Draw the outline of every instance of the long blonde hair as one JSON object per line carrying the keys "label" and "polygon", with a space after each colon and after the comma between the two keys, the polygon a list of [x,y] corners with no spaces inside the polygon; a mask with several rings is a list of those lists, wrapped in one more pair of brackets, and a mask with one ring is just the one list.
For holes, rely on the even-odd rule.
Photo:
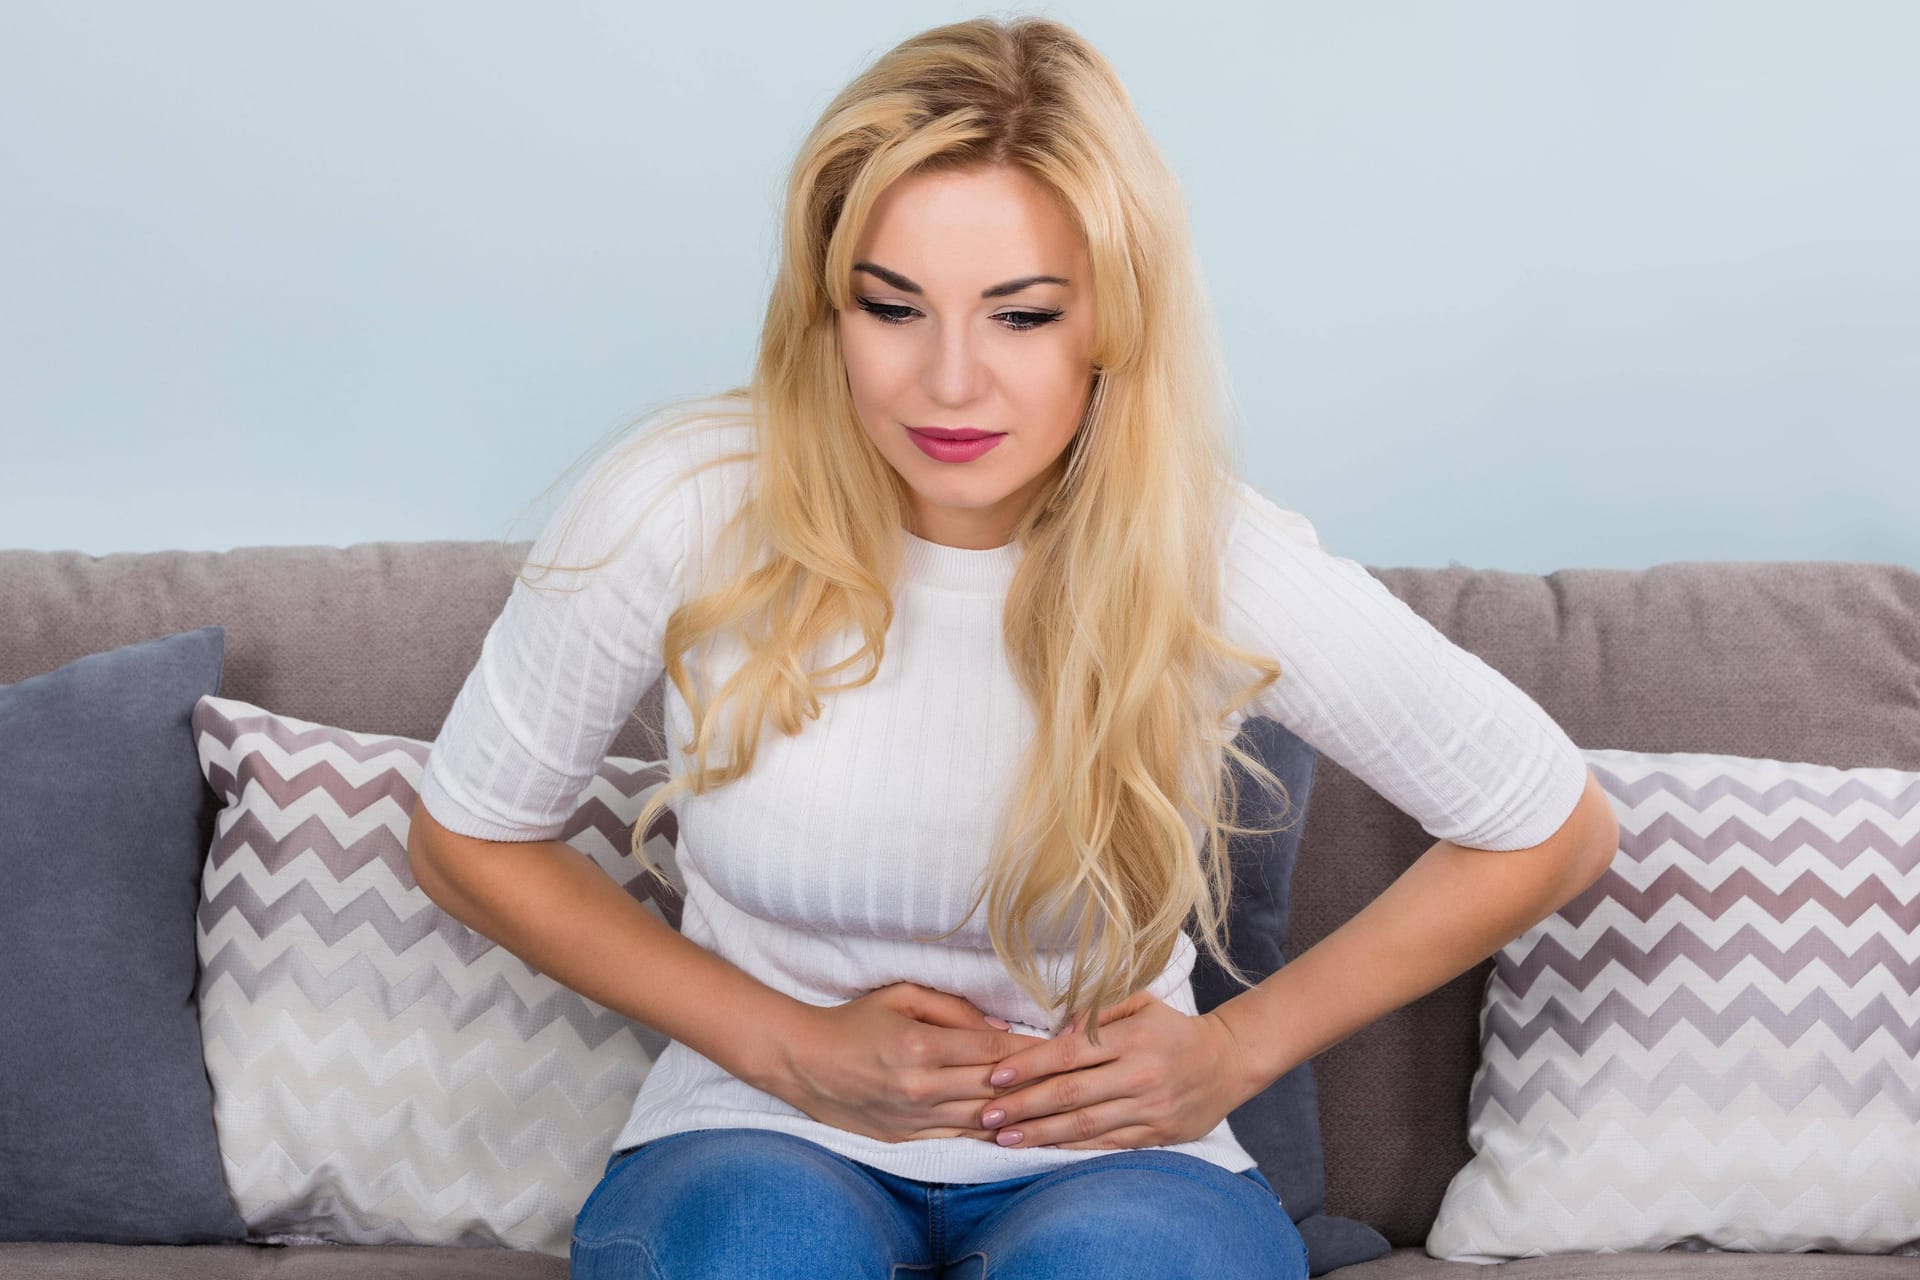
{"label": "long blonde hair", "polygon": [[[717,540],[719,573],[671,614],[664,631],[664,669],[691,712],[690,765],[655,792],[635,824],[633,854],[664,879],[642,848],[655,820],[678,794],[705,793],[750,771],[766,720],[791,737],[821,713],[821,695],[867,683],[881,667],[910,510],[907,486],[864,434],[851,401],[834,318],[850,307],[850,257],[878,196],[898,178],[931,170],[1017,164],[1059,194],[1087,239],[1096,285],[1095,363],[1084,421],[1012,535],[1023,551],[1005,598],[1001,631],[1008,662],[1034,713],[1035,730],[980,887],[954,933],[986,899],[991,943],[1009,972],[1042,1007],[1059,1011],[1058,1034],[1081,1012],[1096,1044],[1101,1012],[1151,984],[1169,963],[1186,924],[1235,982],[1251,982],[1227,955],[1228,836],[1278,830],[1235,823],[1239,786],[1222,764],[1229,757],[1286,802],[1281,780],[1233,741],[1228,718],[1281,675],[1275,661],[1230,643],[1220,625],[1224,525],[1236,474],[1228,388],[1176,180],[1150,140],[1110,64],[1068,26],[1034,16],[941,25],[905,40],[864,70],[828,105],[802,145],[787,185],[781,252],[750,385],[732,389],[753,425],[753,485]],[[747,656],[716,694],[695,683],[685,656],[732,629]],[[1070,939],[1073,965],[1064,990],[1049,989],[1035,939]],[[806,655],[852,626],[866,642],[845,661],[808,670]],[[729,702],[737,704],[722,762],[708,763]]]}

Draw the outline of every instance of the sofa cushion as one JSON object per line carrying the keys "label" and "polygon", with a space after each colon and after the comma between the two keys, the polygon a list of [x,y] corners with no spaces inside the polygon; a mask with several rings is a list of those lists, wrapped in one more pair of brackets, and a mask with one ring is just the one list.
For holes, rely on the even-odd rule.
{"label": "sofa cushion", "polygon": [[88,1244],[0,1244],[0,1280],[236,1280],[484,1280],[569,1280],[568,1261],[533,1252],[495,1248],[384,1246],[339,1247],[323,1244],[279,1246],[243,1242],[185,1247]]}
{"label": "sofa cushion", "polygon": [[8,989],[0,1033],[0,1240],[183,1244],[239,1240],[245,1230],[224,1181],[193,999],[196,961],[192,932],[210,798],[195,762],[189,718],[197,699],[218,689],[225,653],[224,629],[208,626],[95,653],[0,688],[0,959]]}
{"label": "sofa cushion", "polygon": [[1500,951],[1484,994],[1482,1058],[1469,1102],[1470,1161],[1451,1182],[1427,1242],[1433,1256],[1475,1264],[1545,1254],[1689,1247],[1774,1253],[1808,1251],[1920,1255],[1920,1058],[1920,773],[1707,754],[1588,750],[1584,754],[1619,816],[1620,846],[1609,871],[1588,890]]}
{"label": "sofa cushion", "polygon": [[[197,935],[202,970],[198,1003],[221,1156],[250,1240],[261,1242],[500,1246],[566,1257],[575,1214],[600,1176],[614,1139],[666,1038],[552,980],[441,910],[414,883],[406,849],[428,742],[319,725],[229,698],[206,697],[193,712],[193,731],[205,776],[222,801],[204,874]],[[666,777],[663,764],[606,758],[559,838],[588,856],[656,916],[678,929],[681,890],[673,852],[678,829],[669,810],[647,835],[646,852],[671,873],[663,887],[630,855],[629,840],[640,809]]]}
{"label": "sofa cushion", "polygon": [[[1273,832],[1230,836],[1227,843],[1235,882],[1228,909],[1229,957],[1257,983],[1285,964],[1284,944],[1289,917],[1290,891],[1319,752],[1276,720],[1255,715],[1242,723],[1239,744],[1281,779],[1286,803],[1270,798],[1238,762],[1228,762],[1240,789],[1235,822],[1247,826],[1282,828]],[[1228,1121],[1237,1140],[1255,1159],[1307,1244],[1311,1275],[1384,1256],[1392,1247],[1374,1227],[1352,1219],[1325,1214],[1325,1179],[1318,1101],[1311,1061],[1299,1064],[1231,1113]],[[1196,1009],[1203,1014],[1243,991],[1202,948],[1197,948],[1192,980]]]}

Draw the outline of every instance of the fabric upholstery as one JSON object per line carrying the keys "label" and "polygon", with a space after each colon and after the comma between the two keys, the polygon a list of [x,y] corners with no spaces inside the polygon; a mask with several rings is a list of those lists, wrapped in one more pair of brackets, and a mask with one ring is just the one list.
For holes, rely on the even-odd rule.
{"label": "fabric upholstery", "polygon": [[[1637,570],[1570,568],[1543,575],[1467,567],[1371,568],[1401,599],[1530,692],[1581,744],[1652,751],[1712,751],[1831,764],[1920,770],[1920,570],[1890,563],[1678,562]],[[387,542],[329,546],[112,554],[0,550],[0,680],[17,680],[92,652],[204,624],[224,626],[228,653],[221,693],[321,723],[430,740],[472,663],[529,546],[486,542]],[[1312,1058],[1319,1099],[1328,1211],[1377,1226],[1397,1252],[1355,1270],[1363,1276],[1465,1274],[1470,1266],[1426,1259],[1423,1245],[1451,1178],[1472,1156],[1465,1117],[1478,1051],[1477,1016],[1492,957]],[[1298,957],[1364,907],[1431,844],[1414,823],[1332,762],[1319,762],[1291,893],[1286,955]],[[1743,1273],[1789,1276],[1908,1275],[1910,1258],[1813,1256],[1603,1256],[1510,1263],[1524,1276]],[[610,754],[653,758],[659,717],[658,684]]]}
{"label": "fabric upholstery", "polygon": [[[1583,747],[1724,753],[1852,767],[1920,768],[1920,571],[1899,565],[1783,562],[1680,562],[1639,570],[1574,568],[1541,575],[1462,567],[1373,569],[1387,585],[1457,642],[1473,649],[1537,698]],[[1452,1177],[1474,1156],[1466,1134],[1470,1092],[1479,1054],[1478,1013],[1494,960],[1490,956],[1422,997],[1376,1021],[1312,1058],[1319,1091],[1329,1210],[1376,1226],[1396,1247],[1423,1246]],[[1333,761],[1319,761],[1292,895],[1287,954],[1298,957],[1365,907],[1432,844],[1412,820],[1386,804]]]}
{"label": "fabric upholstery", "polygon": [[188,1244],[240,1239],[244,1231],[223,1179],[193,997],[196,969],[191,922],[204,848],[202,819],[208,797],[195,762],[188,719],[196,701],[220,686],[225,638],[221,627],[206,626],[77,657],[0,689],[0,971],[6,975],[0,1015],[0,1240]]}
{"label": "fabric upholstery", "polygon": [[[275,713],[236,699],[203,697],[193,713],[193,737],[206,778],[222,801],[207,859],[196,934],[201,964],[198,1006],[221,1155],[250,1241],[492,1246],[566,1256],[574,1216],[597,1181],[641,1083],[666,1041],[659,1033],[560,984],[447,914],[420,890],[409,867],[408,832],[428,744],[417,739],[349,731]],[[671,928],[680,922],[673,813],[664,811],[645,847],[674,880],[663,887],[629,853],[629,836],[640,809],[666,777],[663,764],[613,757],[603,762],[559,838],[586,855]]]}
{"label": "fabric upholstery", "polygon": [[[492,1248],[235,1244],[184,1247],[0,1243],[0,1280],[188,1280],[567,1280],[567,1260],[533,1252]],[[1419,1247],[1399,1247],[1385,1257],[1332,1272],[1336,1280],[1560,1280],[1850,1280],[1910,1280],[1914,1268],[1910,1259],[1826,1254],[1779,1255],[1674,1251],[1643,1254],[1580,1254],[1531,1259],[1494,1266],[1435,1260]]]}
{"label": "fabric upholstery", "polygon": [[1588,890],[1499,951],[1482,1010],[1483,1048],[1468,1111],[1474,1157],[1453,1179],[1427,1243],[1430,1254],[1469,1263],[1573,1252],[1655,1250],[1682,1243],[1779,1254],[1813,1249],[1920,1256],[1920,787],[1920,773],[1703,754],[1590,750],[1583,753],[1616,809],[1622,840],[1608,872]]}

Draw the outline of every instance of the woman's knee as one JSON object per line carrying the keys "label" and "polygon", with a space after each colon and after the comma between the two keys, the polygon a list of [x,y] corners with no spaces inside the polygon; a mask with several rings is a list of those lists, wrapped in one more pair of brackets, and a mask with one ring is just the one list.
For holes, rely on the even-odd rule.
{"label": "woman's knee", "polygon": [[1097,1274],[1119,1280],[1130,1277],[1205,1277],[1209,1280],[1232,1280],[1239,1277],[1305,1277],[1303,1243],[1288,1213],[1271,1191],[1248,1178],[1195,1158],[1160,1154],[1095,1159],[1037,1182],[976,1229],[966,1247],[984,1254],[990,1276],[1012,1279],[1060,1274]]}
{"label": "woman's knee", "polygon": [[886,1254],[901,1246],[902,1225],[891,1221],[884,1194],[847,1161],[808,1140],[770,1129],[714,1129],[683,1132],[651,1141],[611,1167],[577,1214],[573,1235],[573,1253],[602,1250],[643,1256],[649,1269],[667,1275],[721,1274],[713,1267],[744,1275],[761,1262],[818,1258],[850,1248]]}
{"label": "woman's knee", "polygon": [[830,1205],[846,1177],[830,1154],[803,1139],[776,1131],[749,1129],[712,1129],[681,1132],[650,1141],[612,1166],[584,1204],[576,1220],[575,1235],[586,1240],[654,1232],[668,1224],[680,1225],[708,1220],[720,1230],[753,1225],[750,1221]]}

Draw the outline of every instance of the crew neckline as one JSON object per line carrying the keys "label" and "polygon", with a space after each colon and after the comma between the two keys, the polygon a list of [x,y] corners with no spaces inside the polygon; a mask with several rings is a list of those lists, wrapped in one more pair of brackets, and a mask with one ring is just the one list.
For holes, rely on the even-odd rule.
{"label": "crew neckline", "polygon": [[949,546],[922,538],[903,528],[905,544],[902,578],[905,583],[974,594],[993,594],[1003,592],[1011,580],[1021,554],[1019,543],[1013,541],[991,549],[972,549]]}

